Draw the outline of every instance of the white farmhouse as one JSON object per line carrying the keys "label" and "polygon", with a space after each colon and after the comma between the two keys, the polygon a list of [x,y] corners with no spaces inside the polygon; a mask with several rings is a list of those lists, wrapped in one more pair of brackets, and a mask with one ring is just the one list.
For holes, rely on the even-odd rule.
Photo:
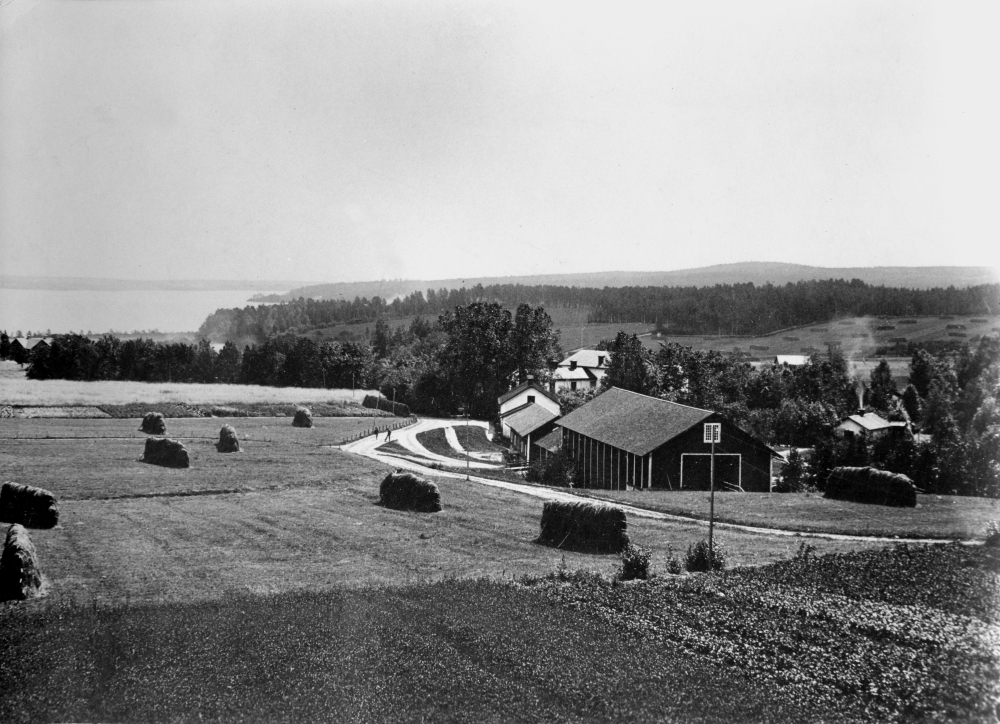
{"label": "white farmhouse", "polygon": [[556,416],[560,415],[560,405],[557,397],[536,382],[530,375],[527,380],[498,398],[500,410],[501,432],[504,437],[511,437],[511,430],[509,422],[511,416],[534,405],[540,407]]}
{"label": "white farmhouse", "polygon": [[555,393],[571,390],[580,390],[596,388],[606,374],[609,357],[608,351],[583,349],[576,352],[561,362],[553,372],[550,384],[550,390]]}

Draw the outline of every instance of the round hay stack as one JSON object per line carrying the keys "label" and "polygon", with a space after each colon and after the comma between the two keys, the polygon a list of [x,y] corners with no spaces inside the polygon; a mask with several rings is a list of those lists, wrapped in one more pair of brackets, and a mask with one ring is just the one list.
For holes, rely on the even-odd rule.
{"label": "round hay stack", "polygon": [[24,527],[15,523],[8,528],[0,561],[0,601],[23,600],[36,596],[42,582],[36,551]]}
{"label": "round hay stack", "polygon": [[220,436],[219,440],[216,444],[217,451],[223,453],[240,452],[240,446],[235,429],[231,426],[225,423],[220,430]]}
{"label": "round hay stack", "polygon": [[144,416],[139,430],[148,434],[156,434],[160,435],[165,434],[166,430],[165,422],[162,414],[158,412],[147,412]]}
{"label": "round hay stack", "polygon": [[435,484],[410,473],[405,473],[398,470],[384,477],[380,487],[380,501],[383,506],[401,510],[409,510],[419,512],[438,512],[442,509],[439,490]]}
{"label": "round hay stack", "polygon": [[296,427],[307,428],[312,428],[313,424],[312,413],[307,407],[298,407],[293,418],[292,425]]}
{"label": "round hay stack", "polygon": [[55,496],[50,492],[43,489],[6,481],[0,489],[0,521],[19,524],[31,528],[54,528],[58,523],[59,513]]}
{"label": "round hay stack", "polygon": [[190,464],[188,452],[181,442],[165,438],[146,438],[144,454],[139,461],[162,466],[177,468],[188,468]]}

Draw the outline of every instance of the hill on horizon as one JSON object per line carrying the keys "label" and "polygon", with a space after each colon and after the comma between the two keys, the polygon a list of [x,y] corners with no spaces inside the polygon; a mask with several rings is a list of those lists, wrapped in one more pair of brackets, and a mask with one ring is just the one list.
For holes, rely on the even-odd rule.
{"label": "hill on horizon", "polygon": [[823,279],[858,279],[872,285],[920,289],[951,286],[964,287],[1000,282],[999,270],[989,267],[954,266],[914,267],[899,266],[831,268],[778,262],[742,262],[673,271],[622,271],[430,280],[389,280],[320,284],[298,287],[285,294],[254,297],[258,301],[287,301],[301,297],[330,299],[379,298],[387,299],[429,289],[472,287],[477,285],[506,284],[594,287],[657,286],[713,286],[719,284],[749,283],[782,285],[795,282]]}

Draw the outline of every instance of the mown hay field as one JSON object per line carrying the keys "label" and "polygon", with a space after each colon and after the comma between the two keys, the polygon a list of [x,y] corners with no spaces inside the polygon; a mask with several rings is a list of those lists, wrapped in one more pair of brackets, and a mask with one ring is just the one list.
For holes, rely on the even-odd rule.
{"label": "mown hay field", "polygon": [[[161,468],[139,462],[144,442],[135,438],[7,439],[0,448],[0,477],[48,489],[59,498],[60,524],[56,529],[32,532],[53,597],[81,598],[120,596],[149,600],[215,599],[231,591],[279,592],[349,584],[410,582],[452,576],[491,576],[540,574],[553,570],[565,555],[567,564],[609,574],[618,566],[617,556],[573,553],[534,544],[539,535],[542,501],[521,494],[446,477],[428,477],[441,491],[443,510],[430,516],[389,510],[377,505],[380,483],[391,467],[323,445],[322,427],[308,431],[281,424],[266,441],[251,429],[240,454],[220,454],[214,448],[219,421],[193,420],[189,424],[204,427],[204,437],[188,439],[168,426],[168,433],[184,440],[192,458],[190,469]],[[653,569],[664,571],[671,546],[678,555],[706,534],[704,526],[696,523],[667,524],[631,517],[628,528],[634,542],[654,549]],[[791,556],[799,542],[793,538],[727,532],[723,535],[736,553],[734,564],[760,564]],[[855,542],[817,542],[824,551],[853,550]],[[107,425],[109,421],[64,421],[78,425]],[[246,428],[233,421],[242,440]],[[58,421],[33,421],[41,427]]]}
{"label": "mown hay field", "polygon": [[[716,521],[768,528],[780,528],[795,531],[884,537],[958,539],[982,539],[990,521],[1000,520],[1000,500],[959,496],[918,495],[916,508],[897,508],[824,498],[821,493],[742,493],[717,491],[715,495],[715,517]],[[627,504],[662,512],[708,520],[711,495],[705,491],[671,491],[667,490],[621,491],[587,489],[576,492],[606,501]]]}

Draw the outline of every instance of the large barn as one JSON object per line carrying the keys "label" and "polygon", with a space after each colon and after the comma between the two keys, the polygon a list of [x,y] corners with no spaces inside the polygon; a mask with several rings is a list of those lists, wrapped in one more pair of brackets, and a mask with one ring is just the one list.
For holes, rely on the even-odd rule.
{"label": "large barn", "polygon": [[712,445],[703,441],[704,423],[721,423],[721,440],[715,444],[715,481],[717,489],[737,489],[767,492],[771,487],[771,459],[779,456],[777,452],[712,411],[695,408],[613,387],[554,423],[562,430],[562,448],[575,460],[582,475],[582,487],[622,489],[626,488],[709,489]]}

